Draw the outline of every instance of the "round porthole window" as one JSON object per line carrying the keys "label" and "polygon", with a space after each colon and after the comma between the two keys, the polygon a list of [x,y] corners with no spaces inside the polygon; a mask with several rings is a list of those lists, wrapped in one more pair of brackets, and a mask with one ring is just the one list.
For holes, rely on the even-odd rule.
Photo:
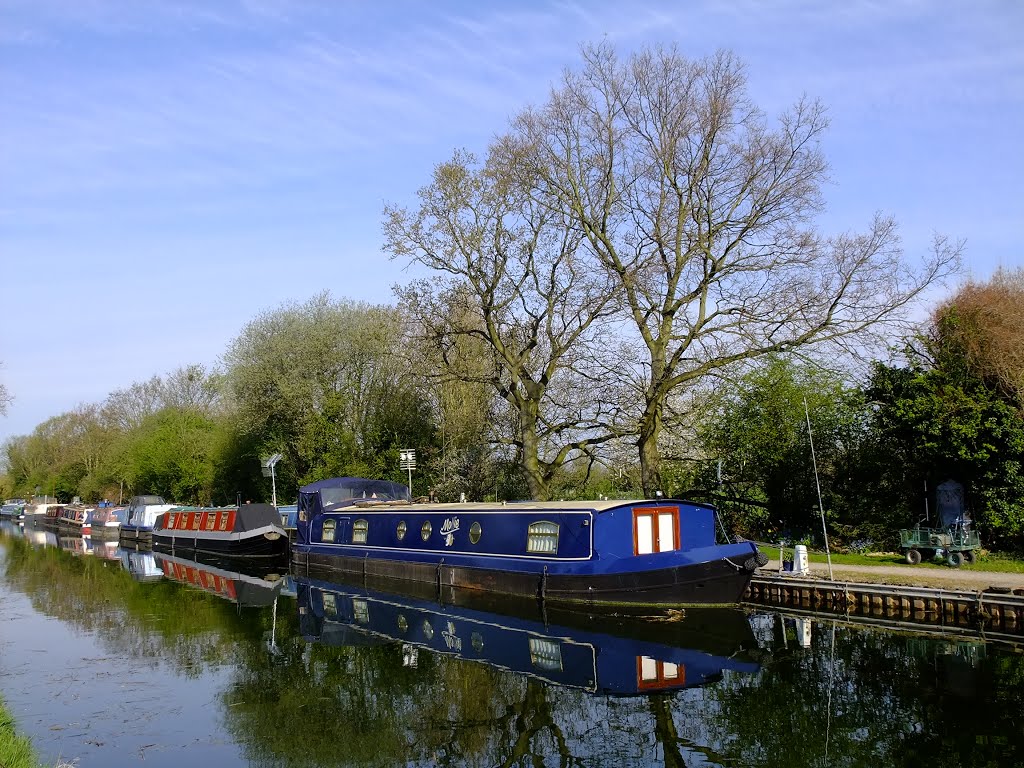
{"label": "round porthole window", "polygon": [[429,520],[424,522],[421,528],[421,537],[423,541],[427,541],[432,533],[432,527]]}
{"label": "round porthole window", "polygon": [[399,614],[397,621],[398,628],[400,632],[404,634],[408,629],[408,622],[404,614]]}
{"label": "round porthole window", "polygon": [[478,653],[482,651],[484,644],[482,636],[479,632],[473,632],[471,636],[471,644],[474,650]]}
{"label": "round porthole window", "polygon": [[428,619],[423,621],[423,635],[427,641],[432,639],[434,635],[434,630]]}
{"label": "round porthole window", "polygon": [[398,541],[403,540],[406,534],[407,528],[407,523],[403,520],[398,523],[396,532]]}
{"label": "round porthole window", "polygon": [[472,544],[477,544],[481,538],[482,532],[482,528],[479,522],[475,522],[470,526],[469,537]]}

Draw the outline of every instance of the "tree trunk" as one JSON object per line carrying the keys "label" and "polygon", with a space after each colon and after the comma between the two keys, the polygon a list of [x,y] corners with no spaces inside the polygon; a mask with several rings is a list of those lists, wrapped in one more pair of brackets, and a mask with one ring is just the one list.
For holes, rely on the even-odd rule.
{"label": "tree trunk", "polygon": [[644,413],[640,422],[637,442],[641,467],[641,480],[643,492],[646,498],[655,498],[655,491],[663,491],[661,475],[661,458],[658,446],[658,440],[662,427],[662,407],[659,399],[649,400],[646,404]]}
{"label": "tree trunk", "polygon": [[526,476],[531,498],[535,500],[544,501],[548,500],[549,482],[540,461],[537,435],[538,403],[532,400],[528,400],[519,404],[521,427],[522,453],[522,465]]}

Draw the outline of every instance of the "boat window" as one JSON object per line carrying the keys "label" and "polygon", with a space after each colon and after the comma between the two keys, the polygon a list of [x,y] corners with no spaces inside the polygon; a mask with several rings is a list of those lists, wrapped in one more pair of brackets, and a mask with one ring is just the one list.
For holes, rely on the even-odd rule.
{"label": "boat window", "polygon": [[204,530],[211,531],[215,528],[217,520],[217,513],[211,512],[205,514],[206,515]]}
{"label": "boat window", "polygon": [[538,669],[550,671],[562,669],[562,660],[559,642],[541,638],[530,637],[529,642],[530,655],[532,665]]}
{"label": "boat window", "polygon": [[557,554],[559,531],[559,524],[547,521],[540,521],[529,525],[528,531],[527,552],[541,554]]}
{"label": "boat window", "polygon": [[637,677],[638,687],[642,690],[661,688],[685,684],[685,667],[666,661],[662,661],[646,656],[637,657]]}
{"label": "boat window", "polygon": [[641,555],[678,549],[678,538],[677,534],[678,526],[677,510],[673,508],[650,508],[634,510],[634,554]]}
{"label": "boat window", "polygon": [[325,617],[333,619],[337,617],[336,595],[329,592],[324,592],[322,593]]}
{"label": "boat window", "polygon": [[168,513],[168,519],[165,524],[165,528],[171,529],[175,528],[177,524],[178,514],[176,513]]}
{"label": "boat window", "polygon": [[408,621],[404,615],[405,614],[399,614],[397,621],[397,625],[400,632],[404,634],[408,629]]}
{"label": "boat window", "polygon": [[332,519],[324,520],[323,526],[321,540],[326,542],[328,541],[332,542],[335,540],[335,536],[337,521]]}
{"label": "boat window", "polygon": [[396,531],[397,539],[402,542],[406,534],[407,530],[407,523],[403,520],[398,523]]}
{"label": "boat window", "polygon": [[470,540],[472,544],[477,544],[481,538],[482,532],[482,528],[479,522],[474,522],[470,528],[469,535]]}
{"label": "boat window", "polygon": [[352,543],[367,543],[368,525],[368,521],[365,519],[358,519],[353,522],[352,537]]}
{"label": "boat window", "polygon": [[218,513],[219,521],[219,529],[223,531],[227,530],[233,526],[233,512],[225,512],[223,513]]}
{"label": "boat window", "polygon": [[432,527],[429,520],[424,522],[421,528],[421,537],[423,541],[427,541],[429,539],[432,532]]}
{"label": "boat window", "polygon": [[434,634],[434,630],[429,620],[425,619],[423,623],[422,630],[424,638],[428,641],[432,640]]}
{"label": "boat window", "polygon": [[353,617],[356,622],[364,625],[369,623],[368,606],[367,601],[359,599],[353,599],[352,603],[353,611]]}
{"label": "boat window", "polygon": [[484,642],[481,633],[477,632],[473,632],[471,636],[471,644],[473,648],[477,653],[481,652],[484,646]]}
{"label": "boat window", "polygon": [[192,515],[192,520],[191,529],[195,530],[199,530],[201,521],[202,513],[198,512],[194,512]]}

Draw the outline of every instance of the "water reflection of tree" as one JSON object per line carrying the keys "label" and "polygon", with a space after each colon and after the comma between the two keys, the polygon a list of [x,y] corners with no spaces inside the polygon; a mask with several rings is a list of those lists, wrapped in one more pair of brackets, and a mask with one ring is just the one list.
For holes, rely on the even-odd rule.
{"label": "water reflection of tree", "polygon": [[419,764],[444,766],[659,765],[674,768],[688,764],[751,765],[919,766],[926,761],[967,766],[1024,764],[1019,712],[1024,711],[1024,656],[996,651],[973,658],[954,647],[873,630],[839,629],[816,628],[811,648],[786,647],[778,633],[758,675],[727,675],[720,684],[648,697],[611,698],[547,684],[477,663],[420,652],[416,668],[405,666],[399,644],[340,647],[306,642],[299,633],[295,602],[281,599],[275,616],[270,609],[244,609],[214,596],[170,582],[138,583],[114,562],[75,557],[53,548],[35,549],[22,540],[5,540],[5,581],[28,596],[39,612],[95,633],[112,656],[168,664],[182,675],[197,675],[212,667],[227,666],[229,682],[222,695],[222,721],[253,766],[314,766]]}
{"label": "water reflection of tree", "polygon": [[265,611],[243,610],[219,597],[166,580],[145,583],[137,581],[116,562],[93,557],[76,557],[55,547],[35,548],[22,539],[5,539],[5,578],[11,586],[25,593],[36,611],[95,634],[103,648],[114,658],[127,658],[136,663],[167,663],[182,675],[195,678],[209,668],[229,664],[237,653],[240,641],[261,639],[270,619]]}
{"label": "water reflection of tree", "polygon": [[972,694],[945,689],[936,673],[936,658],[942,655],[943,643],[928,640],[912,651],[907,637],[881,631],[837,628],[834,649],[832,631],[819,628],[811,649],[778,649],[756,677],[740,678],[710,690],[718,703],[719,717],[702,723],[715,729],[711,739],[724,743],[723,754],[733,761],[754,766],[826,765],[835,766],[921,765],[928,757],[947,764],[969,766],[1010,765],[1023,754],[1019,715],[1024,699],[1024,658],[995,653],[992,659],[982,659],[970,673],[979,680]]}

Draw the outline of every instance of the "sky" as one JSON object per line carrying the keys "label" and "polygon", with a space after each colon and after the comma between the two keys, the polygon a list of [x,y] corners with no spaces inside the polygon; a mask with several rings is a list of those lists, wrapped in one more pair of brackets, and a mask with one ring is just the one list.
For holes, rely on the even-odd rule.
{"label": "sky", "polygon": [[580,66],[580,45],[607,39],[623,56],[649,45],[674,44],[694,59],[728,48],[746,62],[750,97],[771,118],[805,94],[826,104],[831,125],[821,145],[832,167],[820,229],[827,234],[865,230],[877,211],[896,217],[908,256],[925,254],[936,232],[965,242],[964,278],[987,279],[998,267],[1021,267],[1024,206],[1024,3],[1017,0],[709,0],[541,2],[342,0],[0,0],[0,380],[15,399],[0,422],[0,443],[81,404],[102,402],[110,392],[193,363],[214,367],[233,339],[259,314],[328,290],[334,298],[393,304],[392,286],[412,279],[406,265],[383,254],[381,222],[385,204],[412,205],[434,166],[462,148],[481,154],[517,111],[542,103],[565,69]]}

